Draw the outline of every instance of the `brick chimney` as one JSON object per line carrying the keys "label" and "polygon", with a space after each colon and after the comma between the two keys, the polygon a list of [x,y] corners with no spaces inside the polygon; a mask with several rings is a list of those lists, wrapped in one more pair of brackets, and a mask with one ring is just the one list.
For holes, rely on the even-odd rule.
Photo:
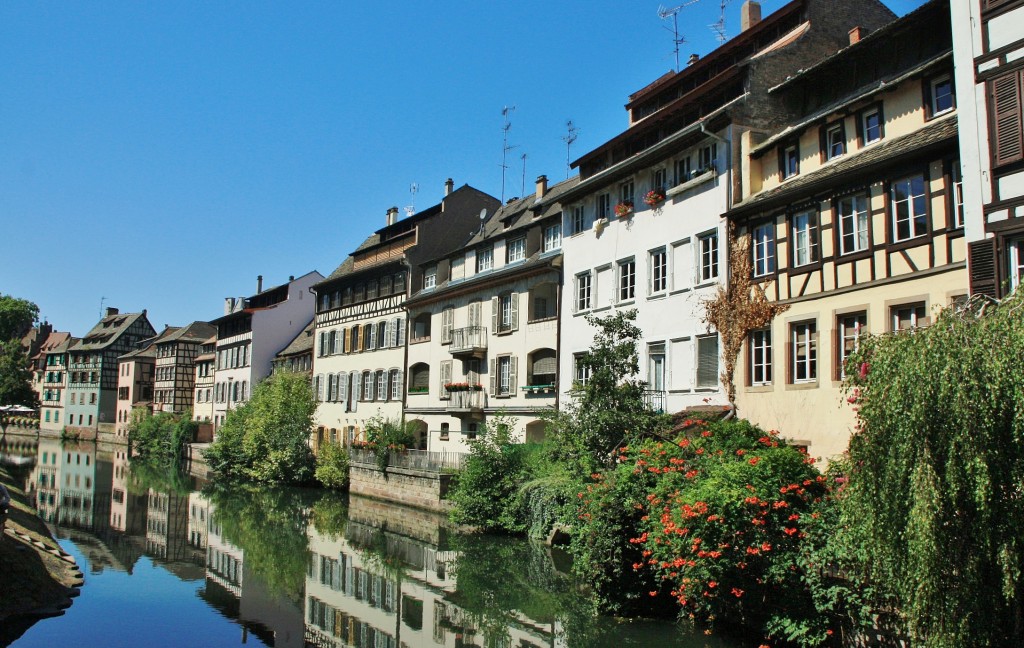
{"label": "brick chimney", "polygon": [[860,26],[856,26],[849,31],[849,44],[852,45],[858,42],[866,35],[864,29]]}
{"label": "brick chimney", "polygon": [[448,178],[445,182],[445,191],[444,195],[447,196],[451,194],[454,188],[454,183],[452,178]]}
{"label": "brick chimney", "polygon": [[548,187],[548,180],[547,176],[542,174],[536,178],[536,198],[539,200],[543,198],[547,191]]}
{"label": "brick chimney", "polygon": [[107,307],[105,313],[106,311],[106,317],[107,317],[119,314],[119,309],[114,307]]}
{"label": "brick chimney", "polygon": [[687,62],[687,66],[692,66],[700,60],[700,55],[696,53],[692,53],[689,57]]}
{"label": "brick chimney", "polygon": [[397,206],[393,206],[387,210],[386,223],[387,226],[393,225],[397,222],[398,218],[398,210]]}
{"label": "brick chimney", "polygon": [[746,31],[761,21],[761,4],[755,0],[746,0],[741,7],[741,31]]}

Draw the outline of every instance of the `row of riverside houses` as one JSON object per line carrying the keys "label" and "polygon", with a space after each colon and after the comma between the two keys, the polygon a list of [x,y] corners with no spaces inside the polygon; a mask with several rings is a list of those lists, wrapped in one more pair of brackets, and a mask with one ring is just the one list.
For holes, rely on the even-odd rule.
{"label": "row of riverside houses", "polygon": [[762,19],[758,2],[743,3],[740,35],[629,96],[627,129],[573,162],[580,175],[552,186],[541,175],[533,194],[506,202],[448,180],[441,203],[401,220],[397,209],[326,278],[316,272],[246,298],[229,298],[213,329],[172,330],[136,332],[146,344],[110,349],[122,363],[118,407],[95,406],[82,382],[131,317],[109,314],[82,341],[66,340],[69,370],[77,383],[59,426],[92,426],[88,415],[123,426],[133,405],[174,412],[190,406],[196,419],[215,428],[273,367],[309,372],[318,401],[314,445],[361,440],[371,418],[404,419],[415,426],[418,448],[463,453],[489,419],[502,411],[514,419],[517,438],[531,442],[544,438],[543,413],[571,398],[571,384],[588,379],[579,358],[593,340],[587,316],[637,309],[641,370],[652,406],[669,413],[728,405],[721,378],[721,340],[704,322],[704,303],[730,277],[729,250],[748,249],[752,278],[769,299],[789,307],[764,328],[750,332],[736,365],[737,413],[828,458],[845,448],[855,417],[841,393],[842,364],[862,334],[894,332],[926,325],[937,310],[973,293],[1001,297],[1017,287],[1024,272],[1024,141],[1021,104],[1024,84],[1024,0],[952,0],[931,0],[899,20],[878,1],[793,0]]}

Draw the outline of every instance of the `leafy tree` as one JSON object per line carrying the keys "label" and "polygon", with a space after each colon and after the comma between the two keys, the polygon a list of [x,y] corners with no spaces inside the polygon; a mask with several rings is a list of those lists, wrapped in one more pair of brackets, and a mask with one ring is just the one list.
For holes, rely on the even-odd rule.
{"label": "leafy tree", "polygon": [[316,403],[307,374],[279,371],[256,385],[249,401],[228,413],[215,441],[205,453],[211,467],[220,475],[267,483],[308,483],[313,477],[314,458],[309,443]]}
{"label": "leafy tree", "polygon": [[198,428],[198,422],[192,421],[190,412],[181,415],[164,412],[154,414],[141,408],[134,411],[128,429],[129,440],[136,455],[145,460],[154,461],[160,464],[174,464],[180,459],[184,445],[193,439]]}
{"label": "leafy tree", "polygon": [[29,301],[0,293],[0,341],[4,342],[13,339],[19,339],[26,334],[37,320],[39,310],[37,305]]}
{"label": "leafy tree", "polygon": [[1001,303],[941,312],[932,327],[863,339],[846,367],[850,399],[858,407],[859,428],[850,441],[850,481],[843,494],[840,531],[851,548],[844,568],[887,595],[904,617],[913,644],[925,646],[1024,646],[1024,543],[1020,540],[1024,521],[1024,374],[1019,363],[1024,354],[1024,293],[1018,291]]}
{"label": "leafy tree", "polygon": [[32,376],[29,359],[19,340],[13,339],[5,341],[0,341],[0,405],[11,405],[18,404],[33,407],[38,407],[38,396],[31,386]]}
{"label": "leafy tree", "polygon": [[343,489],[349,484],[349,457],[347,451],[339,445],[332,443],[320,445],[316,458],[315,479],[326,487],[334,489]]}

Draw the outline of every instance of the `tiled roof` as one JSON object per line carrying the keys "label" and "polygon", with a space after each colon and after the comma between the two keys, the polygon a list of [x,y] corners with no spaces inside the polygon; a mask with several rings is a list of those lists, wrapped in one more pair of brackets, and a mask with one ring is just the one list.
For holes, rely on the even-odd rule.
{"label": "tiled roof", "polygon": [[121,313],[105,316],[72,348],[76,351],[103,350],[111,344],[140,318],[144,317],[144,313]]}
{"label": "tiled roof", "polygon": [[957,137],[957,118],[955,114],[938,118],[910,134],[888,139],[847,155],[812,172],[796,176],[771,189],[756,194],[735,205],[729,212],[728,216],[737,216],[761,208],[769,208],[827,186],[834,186],[845,175],[886,166],[899,159],[936,145],[951,141],[955,142]]}
{"label": "tiled roof", "polygon": [[200,321],[196,321],[184,327],[168,327],[176,329],[170,334],[162,337],[157,342],[164,343],[178,340],[180,339],[188,342],[203,343],[213,335],[215,340],[217,329],[213,326],[206,322]]}
{"label": "tiled roof", "polygon": [[[473,235],[466,244],[467,248],[487,240],[504,235],[525,228],[537,220],[560,212],[562,208],[557,198],[579,183],[579,176],[574,176],[549,188],[540,201],[537,200],[535,192],[508,202],[493,213],[484,223],[482,230]],[[504,223],[511,220],[507,228]]]}
{"label": "tiled roof", "polygon": [[314,345],[314,340],[315,316],[306,327],[283,349],[277,355],[278,358],[312,352]]}

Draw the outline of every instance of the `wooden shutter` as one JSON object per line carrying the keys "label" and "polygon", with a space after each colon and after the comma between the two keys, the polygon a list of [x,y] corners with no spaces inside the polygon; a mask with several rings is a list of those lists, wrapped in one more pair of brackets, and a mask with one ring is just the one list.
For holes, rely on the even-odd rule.
{"label": "wooden shutter", "polygon": [[496,394],[497,381],[496,370],[496,363],[495,359],[489,359],[489,392],[492,397]]}
{"label": "wooden shutter", "polygon": [[509,395],[515,395],[518,389],[517,382],[517,361],[518,359],[515,355],[510,358],[509,387]]}
{"label": "wooden shutter", "polygon": [[439,394],[440,398],[445,399],[449,398],[449,394],[447,389],[444,386],[452,381],[452,360],[441,361],[439,376],[440,380],[439,387]]}
{"label": "wooden shutter", "polygon": [[389,337],[390,341],[390,346],[395,347],[399,345],[399,334],[400,318],[393,318],[390,323],[390,333]]}
{"label": "wooden shutter", "polygon": [[994,298],[998,298],[998,272],[996,240],[994,238],[972,242],[968,245],[969,281],[969,289],[971,294],[982,294]]}
{"label": "wooden shutter", "polygon": [[699,337],[697,342],[698,354],[698,367],[697,386],[702,387],[715,386],[718,382],[719,364],[718,341],[717,334],[700,338]]}
{"label": "wooden shutter", "polygon": [[453,327],[454,321],[454,309],[451,307],[445,307],[442,311],[442,328],[441,343],[450,343],[452,340]]}
{"label": "wooden shutter", "polygon": [[1024,158],[1024,136],[1022,136],[1021,93],[1021,71],[1015,71],[996,78],[990,82],[990,91],[993,120],[993,165],[998,166],[1016,161]]}
{"label": "wooden shutter", "polygon": [[511,306],[510,329],[514,331],[518,330],[518,293],[514,292],[510,294]]}
{"label": "wooden shutter", "polygon": [[319,335],[319,340],[318,357],[322,357],[325,355],[326,341],[326,331],[321,331]]}
{"label": "wooden shutter", "polygon": [[403,386],[404,388],[403,379],[403,372],[399,369],[396,374],[397,394],[396,398],[401,399],[403,395]]}
{"label": "wooden shutter", "polygon": [[376,349],[376,326],[372,324],[368,325],[369,329],[369,334],[368,349]]}
{"label": "wooden shutter", "polygon": [[379,342],[380,346],[386,348],[393,346],[391,339],[391,321],[384,321],[382,325],[382,329]]}
{"label": "wooden shutter", "polygon": [[361,397],[361,374],[357,372],[352,372],[352,400],[351,411],[357,411],[359,401]]}
{"label": "wooden shutter", "polygon": [[402,346],[405,344],[406,334],[406,326],[404,317],[397,320],[398,324],[397,326],[398,332],[398,338],[396,346]]}
{"label": "wooden shutter", "polygon": [[499,329],[500,297],[492,297],[491,301],[492,307],[492,334],[496,334]]}
{"label": "wooden shutter", "polygon": [[317,376],[316,380],[317,384],[317,399],[320,403],[324,401],[324,379],[322,374]]}
{"label": "wooden shutter", "polygon": [[413,371],[411,388],[412,387],[419,389],[429,389],[429,366],[423,365],[418,365],[418,368]]}
{"label": "wooden shutter", "polygon": [[469,304],[469,326],[473,327],[477,327],[481,326],[481,301],[475,301]]}
{"label": "wooden shutter", "polygon": [[351,349],[349,330],[343,328],[342,330],[343,350],[345,354],[350,353]]}
{"label": "wooden shutter", "polygon": [[344,373],[340,373],[338,376],[339,386],[339,401],[345,404],[347,410],[348,405],[348,375]]}

